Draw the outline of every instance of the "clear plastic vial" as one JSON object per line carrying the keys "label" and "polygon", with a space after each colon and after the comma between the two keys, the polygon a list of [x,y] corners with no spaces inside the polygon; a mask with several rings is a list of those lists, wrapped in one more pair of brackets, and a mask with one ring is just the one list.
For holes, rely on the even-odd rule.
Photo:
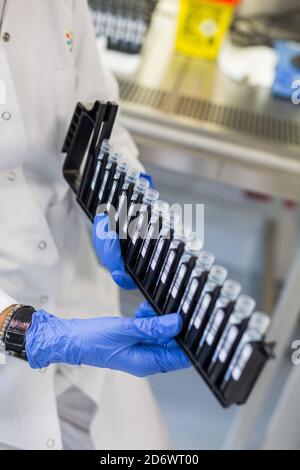
{"label": "clear plastic vial", "polygon": [[103,180],[106,167],[110,151],[111,151],[111,145],[109,140],[103,140],[101,148],[99,156],[98,154],[96,165],[94,170],[92,179],[90,185],[87,207],[91,214],[95,215],[98,204],[98,197],[101,184]]}
{"label": "clear plastic vial", "polygon": [[160,312],[162,312],[166,301],[167,296],[175,275],[177,269],[182,256],[188,243],[194,240],[195,238],[191,231],[188,229],[182,228],[175,232],[174,238],[171,243],[168,251],[162,268],[159,274],[156,287],[154,293],[154,301],[156,305]]}
{"label": "clear plastic vial", "polygon": [[208,372],[212,381],[215,382],[221,382],[224,375],[240,340],[247,326],[250,317],[255,307],[255,302],[253,298],[242,295],[237,302],[234,311],[229,318],[227,323],[218,343],[208,368]]}
{"label": "clear plastic vial", "polygon": [[152,212],[155,202],[159,199],[159,192],[153,189],[148,189],[145,194],[143,199],[143,203],[138,213],[136,220],[132,222],[129,228],[130,241],[125,255],[125,259],[128,266],[133,270],[137,261],[140,250],[148,228],[151,217]]}
{"label": "clear plastic vial", "polygon": [[222,384],[221,389],[225,389],[227,385],[231,381],[238,382],[241,378],[246,367],[254,351],[254,344],[262,341],[264,338],[269,328],[271,321],[269,316],[262,312],[255,312],[250,319],[248,326],[239,343],[227,370]]}
{"label": "clear plastic vial", "polygon": [[[149,181],[144,178],[139,178],[136,182],[130,203],[127,214],[126,215],[122,209],[120,209],[119,218],[119,234],[122,250],[123,255],[125,255],[127,249],[130,241],[128,231],[142,204],[146,191],[149,189],[150,185]],[[122,201],[122,207],[124,202]],[[119,206],[121,207],[121,201]]]}
{"label": "clear plastic vial", "polygon": [[143,286],[149,295],[153,295],[154,290],[164,263],[164,260],[168,252],[171,243],[173,239],[176,228],[179,224],[179,218],[175,213],[169,212],[163,219],[163,225],[157,241],[153,250],[151,258],[149,262],[146,274],[143,280]]}
{"label": "clear plastic vial", "polygon": [[210,361],[228,319],[234,309],[237,300],[241,292],[241,285],[235,281],[231,280],[227,280],[224,284],[220,296],[210,317],[199,344],[196,353],[199,365],[200,365],[204,368]]}
{"label": "clear plastic vial", "polygon": [[215,265],[210,271],[207,282],[204,287],[197,304],[191,320],[189,324],[185,338],[185,342],[190,350],[193,352],[196,346],[199,342],[211,314],[219,297],[223,285],[226,279],[228,272],[224,267]]}
{"label": "clear plastic vial", "polygon": [[195,309],[198,299],[199,299],[204,286],[207,280],[209,272],[211,269],[215,260],[215,256],[211,253],[206,251],[202,251],[197,259],[195,267],[192,273],[188,284],[184,294],[181,300],[178,311],[183,319],[183,327],[181,332],[181,336],[184,337],[187,328]]}
{"label": "clear plastic vial", "polygon": [[122,161],[122,154],[119,152],[111,151],[109,155],[104,175],[102,183],[99,191],[98,204],[102,206],[108,202],[108,198],[112,187],[114,177],[118,163]]}
{"label": "clear plastic vial", "polygon": [[112,188],[108,197],[107,212],[109,212],[113,207],[115,211],[116,210],[117,202],[118,204],[119,197],[128,169],[128,164],[124,162],[120,162],[117,166],[113,180]]}
{"label": "clear plastic vial", "polygon": [[148,226],[144,241],[142,243],[135,268],[134,269],[135,274],[141,283],[145,276],[150,260],[152,254],[163,225],[163,219],[169,212],[169,203],[162,201],[156,201],[153,206],[152,213],[149,226]]}
{"label": "clear plastic vial", "polygon": [[119,222],[120,218],[123,219],[126,214],[127,216],[127,210],[131,201],[135,186],[138,179],[140,175],[140,173],[134,170],[129,169],[125,177],[125,180],[122,187],[120,192],[119,199],[116,204],[116,208],[115,221],[117,225],[117,232],[119,229]]}
{"label": "clear plastic vial", "polygon": [[192,272],[203,247],[203,243],[202,240],[192,240],[187,246],[185,252],[182,257],[180,261],[168,294],[166,300],[163,310],[164,313],[168,314],[177,312]]}

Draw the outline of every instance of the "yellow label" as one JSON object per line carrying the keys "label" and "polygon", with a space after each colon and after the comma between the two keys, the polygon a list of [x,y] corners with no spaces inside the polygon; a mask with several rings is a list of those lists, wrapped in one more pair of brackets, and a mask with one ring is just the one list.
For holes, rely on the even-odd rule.
{"label": "yellow label", "polygon": [[180,5],[179,20],[176,45],[176,50],[181,53],[191,56],[208,59],[214,59],[216,58],[225,35],[228,30],[232,20],[234,8],[234,6],[202,0],[181,0]]}

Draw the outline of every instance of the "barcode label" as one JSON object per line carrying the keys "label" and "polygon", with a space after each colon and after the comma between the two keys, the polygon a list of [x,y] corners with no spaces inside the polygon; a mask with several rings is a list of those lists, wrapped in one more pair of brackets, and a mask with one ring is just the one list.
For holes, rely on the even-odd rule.
{"label": "barcode label", "polygon": [[246,344],[242,350],[242,351],[239,356],[235,362],[235,363],[232,374],[233,380],[237,381],[240,379],[243,372],[253,352],[253,346],[250,344]]}
{"label": "barcode label", "polygon": [[96,168],[93,179],[91,185],[92,192],[93,191],[94,191],[96,183],[99,173],[101,165],[100,161],[99,163],[98,161]]}
{"label": "barcode label", "polygon": [[142,257],[145,257],[151,240],[154,232],[155,227],[152,225],[148,231],[148,233],[141,252]]}
{"label": "barcode label", "polygon": [[176,252],[172,251],[169,256],[167,263],[161,278],[161,281],[164,285],[166,281],[170,272],[170,270],[172,266],[173,262],[175,258],[175,253]]}
{"label": "barcode label", "polygon": [[194,322],[194,327],[199,330],[201,325],[206,312],[210,304],[211,300],[211,296],[210,294],[206,294],[204,297],[199,310],[198,311],[197,315]]}
{"label": "barcode label", "polygon": [[109,175],[109,171],[107,171],[106,170],[105,175],[99,194],[99,200],[101,201],[103,197],[106,186],[108,179]]}
{"label": "barcode label", "polygon": [[120,216],[121,212],[123,208],[124,203],[126,198],[126,194],[127,193],[123,192],[120,198],[119,205],[119,207],[115,216],[115,221],[117,222]]}
{"label": "barcode label", "polygon": [[116,190],[118,182],[119,181],[115,180],[113,185],[109,200],[108,205],[108,211],[110,210],[111,206]]}
{"label": "barcode label", "polygon": [[219,358],[220,362],[224,363],[225,362],[227,358],[231,348],[238,335],[238,329],[236,326],[232,326],[226,336],[220,349]]}
{"label": "barcode label", "polygon": [[162,239],[161,238],[158,244],[157,249],[155,253],[154,257],[151,264],[151,269],[154,271],[156,268],[161,252],[164,244],[164,240]]}
{"label": "barcode label", "polygon": [[207,327],[207,332],[203,335],[206,336],[206,343],[210,346],[212,345],[216,337],[216,336],[225,316],[225,314],[223,310],[218,310],[213,318],[212,316],[212,318]]}
{"label": "barcode label", "polygon": [[175,299],[178,294],[178,292],[183,281],[185,275],[187,271],[187,267],[186,265],[182,265],[180,269],[176,278],[175,283],[172,289],[171,294],[174,299]]}
{"label": "barcode label", "polygon": [[180,308],[185,314],[187,313],[190,307],[192,301],[197,289],[198,285],[198,281],[197,279],[193,279],[188,290],[187,295],[186,294],[184,301],[183,299],[183,304],[182,308]]}
{"label": "barcode label", "polygon": [[134,236],[133,234],[132,241],[133,245],[136,245],[136,243],[140,235],[140,234],[143,224],[145,216],[144,214],[140,214],[140,215],[137,222],[135,229]]}

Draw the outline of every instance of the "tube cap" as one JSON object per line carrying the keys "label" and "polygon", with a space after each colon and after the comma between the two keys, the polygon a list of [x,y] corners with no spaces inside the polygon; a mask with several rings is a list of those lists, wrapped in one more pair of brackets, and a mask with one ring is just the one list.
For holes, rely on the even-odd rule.
{"label": "tube cap", "polygon": [[168,203],[164,201],[160,200],[159,200],[155,202],[153,206],[153,213],[159,215],[166,215],[169,213],[169,209],[170,207]]}
{"label": "tube cap", "polygon": [[129,168],[126,175],[126,181],[130,183],[136,183],[136,182],[140,176],[140,172],[133,170]]}
{"label": "tube cap", "polygon": [[117,151],[113,150],[111,150],[109,156],[109,161],[112,162],[121,162],[122,158],[122,152]]}
{"label": "tube cap", "polygon": [[228,273],[227,269],[221,266],[215,265],[214,265],[211,270],[209,274],[209,281],[215,282],[216,284],[221,285],[224,283],[228,274]]}
{"label": "tube cap", "polygon": [[202,251],[199,255],[198,259],[196,263],[196,268],[198,268],[198,267],[204,270],[205,271],[210,271],[212,267],[215,260],[215,255],[214,257],[213,253],[206,251]]}
{"label": "tube cap", "polygon": [[252,316],[249,322],[249,324],[248,328],[257,332],[259,336],[263,337],[267,332],[269,328],[271,321],[270,317],[266,314],[265,313],[256,311]]}
{"label": "tube cap", "polygon": [[147,191],[149,189],[150,185],[149,181],[144,178],[138,178],[135,185],[134,191],[139,193],[143,193]]}
{"label": "tube cap", "polygon": [[203,247],[203,241],[199,239],[195,239],[190,241],[189,241],[186,246],[187,251],[194,253],[199,254]]}
{"label": "tube cap", "polygon": [[118,166],[117,167],[117,171],[122,173],[127,172],[128,168],[128,164],[125,162],[121,162],[123,161],[119,162]]}
{"label": "tube cap", "polygon": [[226,280],[222,289],[221,295],[226,297],[233,301],[235,301],[238,297],[240,294],[242,289],[241,285],[237,282],[233,280]]}
{"label": "tube cap", "polygon": [[111,150],[112,146],[109,140],[108,139],[104,139],[101,146],[101,152],[109,152]]}
{"label": "tube cap", "polygon": [[148,204],[152,204],[156,202],[158,200],[159,196],[159,192],[151,188],[147,190],[144,197],[143,203]]}
{"label": "tube cap", "polygon": [[251,297],[245,295],[241,295],[237,301],[234,311],[236,313],[240,313],[242,316],[249,317],[252,313],[254,309],[256,304],[255,300]]}

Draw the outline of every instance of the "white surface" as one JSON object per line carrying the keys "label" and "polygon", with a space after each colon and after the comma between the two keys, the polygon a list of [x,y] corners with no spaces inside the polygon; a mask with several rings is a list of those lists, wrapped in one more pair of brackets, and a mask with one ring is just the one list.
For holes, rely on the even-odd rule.
{"label": "white surface", "polygon": [[276,52],[271,48],[263,46],[256,47],[240,48],[235,46],[228,40],[223,46],[219,54],[218,63],[221,70],[229,77],[236,81],[241,81],[246,80],[250,86],[259,86],[269,88],[272,86],[275,75],[275,68],[277,60]]}

